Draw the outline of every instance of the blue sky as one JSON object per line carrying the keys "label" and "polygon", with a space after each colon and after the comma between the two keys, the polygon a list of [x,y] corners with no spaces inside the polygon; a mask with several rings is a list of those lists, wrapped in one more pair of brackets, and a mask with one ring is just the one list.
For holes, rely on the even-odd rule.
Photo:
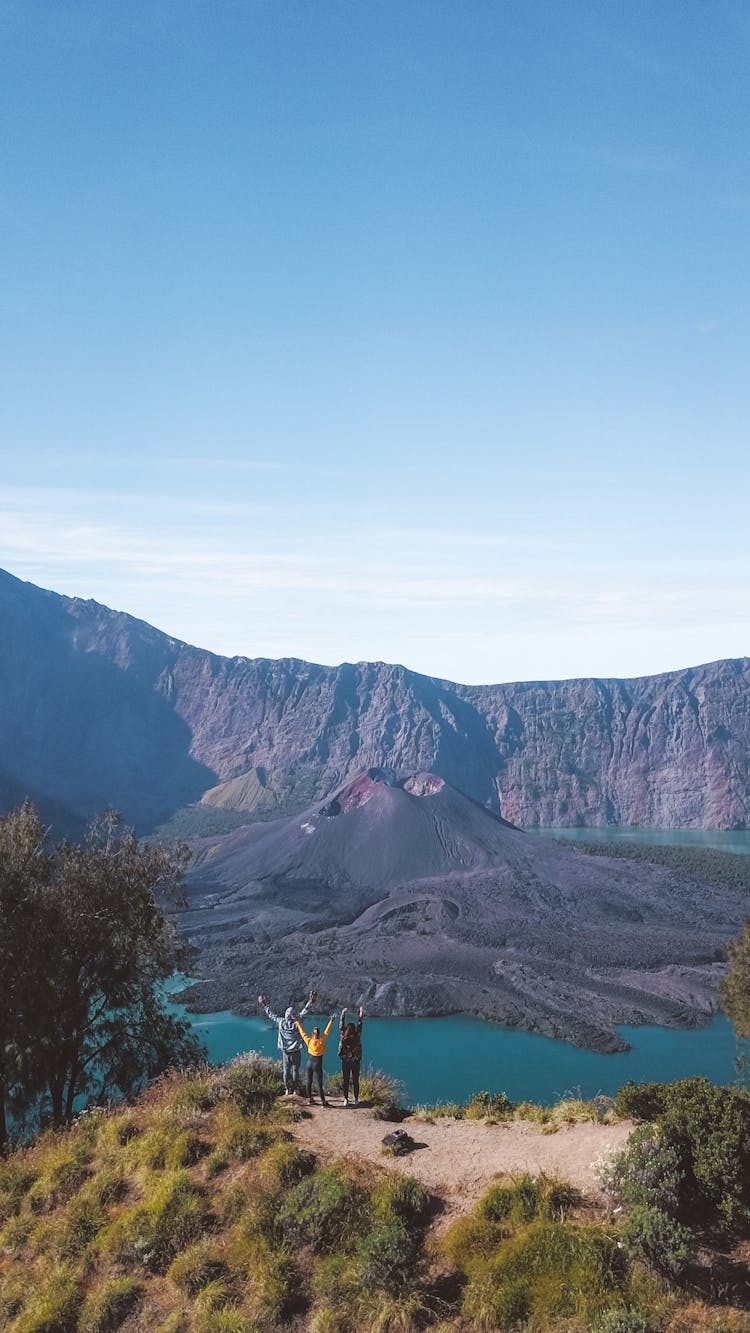
{"label": "blue sky", "polygon": [[26,579],[127,610],[178,636],[228,654],[305,657],[322,662],[379,658],[463,681],[642,674],[750,652],[748,525],[750,126],[750,12],[735,0],[464,0],[127,0],[0,0],[0,564]]}

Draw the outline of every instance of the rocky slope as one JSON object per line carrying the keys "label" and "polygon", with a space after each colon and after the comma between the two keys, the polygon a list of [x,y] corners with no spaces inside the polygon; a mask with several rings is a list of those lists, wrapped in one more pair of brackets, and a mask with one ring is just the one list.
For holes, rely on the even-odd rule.
{"label": "rocky slope", "polygon": [[433,775],[420,773],[400,779],[372,769],[301,814],[239,830],[203,844],[188,877],[189,903],[180,924],[195,952],[194,973],[204,979],[188,992],[189,1003],[198,1009],[255,1012],[257,993],[291,994],[299,990],[302,976],[316,985],[323,1007],[337,1007],[355,995],[374,1014],[428,1015],[467,1011],[604,1051],[623,1045],[612,1025],[630,1023],[696,1024],[715,1010],[725,941],[739,930],[750,905],[747,885],[708,885],[660,866],[586,854],[511,826]]}
{"label": "rocky slope", "polygon": [[326,667],[299,661],[218,657],[170,638],[140,621],[89,601],[66,598],[0,573],[0,769],[5,775],[0,793],[31,790],[77,819],[111,801],[142,828],[152,827],[178,808],[194,801],[248,811],[248,817],[304,808],[356,772],[383,765],[399,771],[429,769],[513,822],[526,826],[619,823],[671,827],[747,827],[750,822],[750,659],[730,660],[643,679],[540,682],[469,687],[418,675],[402,667],[373,662]]}

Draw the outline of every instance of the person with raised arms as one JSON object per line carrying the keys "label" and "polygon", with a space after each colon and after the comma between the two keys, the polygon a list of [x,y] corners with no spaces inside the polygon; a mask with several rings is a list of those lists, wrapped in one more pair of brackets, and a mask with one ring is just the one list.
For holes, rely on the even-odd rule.
{"label": "person with raised arms", "polygon": [[312,1088],[314,1075],[316,1077],[322,1106],[328,1106],[324,1093],[323,1080],[323,1059],[326,1049],[326,1041],[336,1017],[335,1010],[322,1034],[319,1026],[313,1028],[311,1036],[307,1035],[298,1020],[297,1027],[301,1038],[307,1047],[309,1059],[306,1072],[308,1104],[313,1104]]}
{"label": "person with raised arms", "polygon": [[[302,1044],[297,1029],[297,1017],[292,1007],[287,1007],[283,1017],[279,1016],[268,1007],[264,996],[258,995],[258,1002],[263,1008],[269,1019],[277,1025],[278,1031],[277,1044],[282,1056],[282,1069],[285,1088],[285,1096],[290,1096],[301,1091],[300,1084],[300,1069]],[[305,1017],[310,1010],[315,999],[316,992],[311,990],[308,1000],[300,1012],[300,1017]]]}
{"label": "person with raised arms", "polygon": [[359,1106],[360,1071],[362,1056],[362,1046],[361,1037],[363,1022],[363,1009],[360,1005],[357,1025],[353,1021],[345,1022],[346,1006],[342,1009],[340,1020],[339,1056],[341,1060],[344,1098],[344,1106],[348,1108],[350,1081],[352,1087],[355,1107]]}

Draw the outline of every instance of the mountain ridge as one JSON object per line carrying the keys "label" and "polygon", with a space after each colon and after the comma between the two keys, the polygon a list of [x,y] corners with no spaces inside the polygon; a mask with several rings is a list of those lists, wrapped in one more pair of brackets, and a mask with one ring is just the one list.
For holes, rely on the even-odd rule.
{"label": "mountain ridge", "polygon": [[142,828],[153,827],[179,808],[198,801],[265,817],[305,808],[359,771],[381,766],[399,771],[431,771],[510,821],[521,826],[628,824],[662,827],[746,828],[750,823],[750,658],[729,659],[651,676],[464,685],[417,673],[397,664],[362,662],[329,667],[294,658],[220,657],[92,600],[64,597],[0,571],[0,690],[0,768],[18,785],[82,819],[109,802]]}

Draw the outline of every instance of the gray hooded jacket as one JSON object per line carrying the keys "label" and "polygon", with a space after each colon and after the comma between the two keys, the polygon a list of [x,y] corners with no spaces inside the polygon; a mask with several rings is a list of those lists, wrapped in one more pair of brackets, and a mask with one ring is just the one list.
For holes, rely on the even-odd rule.
{"label": "gray hooded jacket", "polygon": [[[264,1006],[264,1010],[270,1020],[276,1024],[278,1029],[278,1037],[277,1041],[278,1049],[287,1054],[301,1050],[302,1043],[294,1016],[294,1011],[292,1007],[287,1008],[283,1017],[278,1016],[268,1006]],[[312,1001],[308,1001],[299,1012],[298,1018],[303,1019],[310,1010]]]}

